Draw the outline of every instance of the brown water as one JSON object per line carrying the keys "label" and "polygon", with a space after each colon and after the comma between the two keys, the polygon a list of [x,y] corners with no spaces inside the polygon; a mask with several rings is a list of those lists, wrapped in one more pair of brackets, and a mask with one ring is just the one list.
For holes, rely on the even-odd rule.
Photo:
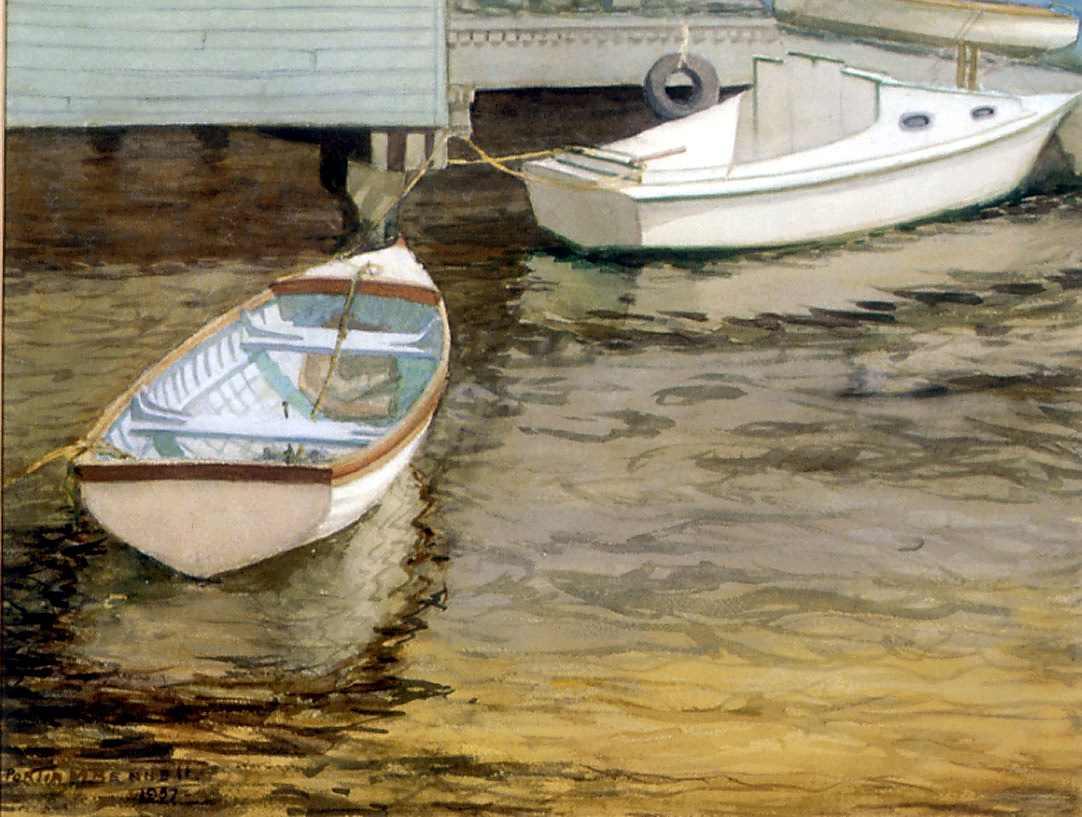
{"label": "brown water", "polygon": [[[833,248],[632,264],[590,261],[565,253],[535,231],[520,188],[470,167],[426,179],[402,215],[404,232],[446,295],[454,328],[452,383],[416,468],[370,517],[337,538],[214,581],[194,582],[170,573],[64,509],[64,467],[50,466],[4,494],[4,809],[12,814],[687,815],[905,814],[1070,815],[1082,813],[1082,589],[1082,195],[1041,194],[962,220],[891,231]],[[9,139],[8,266],[5,274],[4,463],[8,473],[80,433],[134,376],[202,324],[287,268],[323,257],[335,242],[340,208],[319,186],[317,148],[249,132],[157,130],[92,141],[77,133],[16,134]],[[637,101],[615,94],[483,97],[476,108],[478,139],[498,150],[613,136],[642,127]],[[585,112],[581,133],[558,132],[550,114],[568,103]]]}

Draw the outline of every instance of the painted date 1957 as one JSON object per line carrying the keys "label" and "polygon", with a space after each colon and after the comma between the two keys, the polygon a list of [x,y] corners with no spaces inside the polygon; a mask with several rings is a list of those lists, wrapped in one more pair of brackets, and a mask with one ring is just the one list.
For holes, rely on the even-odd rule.
{"label": "painted date 1957", "polygon": [[136,793],[136,800],[141,803],[160,803],[173,804],[177,803],[178,787],[158,786],[160,787],[146,787],[139,789]]}

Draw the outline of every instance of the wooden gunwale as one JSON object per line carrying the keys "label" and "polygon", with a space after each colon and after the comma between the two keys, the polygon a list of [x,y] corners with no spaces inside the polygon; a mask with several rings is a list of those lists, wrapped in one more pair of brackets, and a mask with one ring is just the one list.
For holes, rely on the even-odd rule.
{"label": "wooden gunwale", "polygon": [[257,482],[283,484],[331,484],[331,473],[328,467],[279,465],[272,463],[240,463],[197,461],[166,461],[156,462],[139,461],[129,464],[122,462],[105,464],[101,463],[76,465],[76,474],[86,482],[136,482],[169,480],[188,481],[192,480],[242,482]]}
{"label": "wooden gunwale", "polygon": [[[349,482],[378,467],[381,460],[401,449],[421,432],[433,415],[444,390],[449,366],[450,332],[445,305],[438,291],[419,286],[389,282],[364,282],[382,286],[361,291],[383,297],[397,297],[438,307],[443,327],[443,339],[440,362],[425,390],[410,411],[377,443],[353,455],[321,466],[256,463],[245,461],[197,461],[185,460],[89,462],[89,451],[78,456],[74,463],[77,476],[87,482],[115,482],[167,480],[245,481],[299,484]],[[138,377],[129,388],[111,403],[85,437],[89,450],[104,435],[139,391],[201,343],[239,319],[243,312],[263,305],[279,294],[347,294],[349,279],[326,278],[296,279],[275,282],[267,289],[211,321]]]}
{"label": "wooden gunwale", "polygon": [[425,389],[413,407],[394,429],[373,445],[360,451],[355,455],[330,463],[333,481],[337,484],[354,480],[375,469],[381,460],[398,451],[418,436],[434,414],[446,387],[450,354],[450,329],[445,304],[437,292],[438,308],[443,330],[441,356],[437,368]]}
{"label": "wooden gunwale", "polygon": [[[382,297],[396,298],[435,307],[442,301],[438,291],[426,287],[398,282],[374,280],[361,280],[356,287],[356,293]],[[275,281],[269,286],[275,295],[302,294],[316,294],[349,295],[351,278],[327,277],[294,278]]]}
{"label": "wooden gunwale", "polygon": [[[976,0],[874,0],[868,5],[883,6],[923,6],[930,10],[942,11],[947,10],[958,12],[984,14],[995,16],[1009,16],[1049,19],[1073,19],[1070,15],[1053,11],[1047,8],[983,2]],[[786,3],[779,11],[783,15],[793,15],[797,16],[810,14],[802,8],[795,10]]]}
{"label": "wooden gunwale", "polygon": [[923,5],[933,7],[944,7],[964,11],[984,13],[993,15],[1041,17],[1058,19],[1068,17],[1064,14],[1055,12],[1047,8],[980,2],[972,0],[892,0],[900,4]]}

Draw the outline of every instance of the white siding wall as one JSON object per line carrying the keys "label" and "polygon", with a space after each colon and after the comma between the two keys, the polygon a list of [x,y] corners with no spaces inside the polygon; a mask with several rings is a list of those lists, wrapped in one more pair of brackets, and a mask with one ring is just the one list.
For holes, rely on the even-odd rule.
{"label": "white siding wall", "polygon": [[146,124],[331,125],[433,127],[447,123],[445,0],[7,0],[7,121],[9,126],[77,126]]}

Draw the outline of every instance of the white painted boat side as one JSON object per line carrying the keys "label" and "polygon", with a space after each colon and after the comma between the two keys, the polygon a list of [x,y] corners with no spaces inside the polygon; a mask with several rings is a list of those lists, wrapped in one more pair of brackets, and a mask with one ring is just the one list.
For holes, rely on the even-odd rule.
{"label": "white painted boat side", "polygon": [[560,187],[560,176],[541,169],[533,171],[543,181],[527,181],[527,189],[536,220],[541,226],[574,243],[584,247],[634,247],[641,243],[641,231],[638,225],[638,206],[631,198],[616,191],[568,191]]}
{"label": "white painted boat side", "polygon": [[331,491],[331,502],[323,519],[306,541],[314,542],[349,526],[376,505],[390,486],[408,466],[413,456],[422,443],[431,422],[425,424],[420,433],[394,454],[382,462],[379,467],[334,484]]}
{"label": "white painted boat side", "polygon": [[82,483],[82,502],[106,530],[135,548],[185,574],[202,579],[252,564],[326,537],[353,524],[378,503],[392,483],[405,470],[426,435],[430,420],[420,432],[377,466],[334,484],[285,484],[252,480],[155,480]]}
{"label": "white painted boat side", "polygon": [[[668,156],[664,165],[641,157],[639,149],[674,149],[664,125],[650,130],[640,137],[604,146],[599,156],[616,145],[630,156],[629,169],[607,174],[594,163],[548,159],[527,163],[529,193],[539,224],[574,244],[589,249],[769,247],[830,239],[964,209],[1005,196],[1022,182],[1046,142],[1077,101],[1079,94],[1048,94],[1025,97],[913,85],[843,66],[843,74],[875,85],[878,115],[874,123],[863,131],[817,147],[762,160],[707,167],[680,166]],[[685,118],[680,136],[696,156],[706,155],[697,143],[715,138],[727,143],[729,134],[716,134],[716,123],[738,124],[724,115],[740,103],[734,98],[713,110]],[[793,54],[792,59],[818,59]],[[909,125],[914,116],[924,124]]]}
{"label": "white painted boat side", "polygon": [[1064,48],[1076,43],[1079,36],[1079,21],[1072,16],[1041,9],[983,2],[962,2],[935,0],[773,0],[777,16],[784,22],[809,25],[833,24],[849,30],[865,30],[871,34],[945,44],[963,41],[983,47],[1037,51]]}
{"label": "white painted boat side", "polygon": [[165,479],[140,481],[84,482],[81,487],[82,502],[104,528],[121,540],[161,562],[189,576],[203,578],[258,562],[306,543],[330,513],[333,492],[329,484],[287,484],[252,481]]}
{"label": "white painted boat side", "polygon": [[539,182],[530,183],[530,196],[541,225],[578,246],[599,249],[634,248],[737,248],[778,246],[824,240],[912,221],[989,202],[1012,192],[1023,180],[1060,120],[1053,116],[1037,127],[1028,128],[980,149],[946,155],[922,165],[917,173],[909,165],[876,173],[845,176],[810,185],[731,196],[717,196],[713,190],[654,199],[643,198],[630,207],[631,195],[612,192],[590,197],[562,194],[559,188]]}
{"label": "white painted boat side", "polygon": [[978,151],[944,157],[921,167],[919,174],[904,168],[872,175],[837,180],[823,185],[729,198],[691,198],[641,202],[637,219],[641,222],[643,248],[699,247],[766,247],[826,240],[913,221],[990,202],[1008,194],[1023,181],[1055,127],[1055,119],[1038,128],[1028,129]]}
{"label": "white painted boat side", "polygon": [[[940,158],[977,149],[1056,118],[1056,124],[1080,96],[1076,94],[1051,94],[1021,98],[998,94],[959,93],[884,83],[881,93],[879,121],[859,134],[815,148],[767,160],[696,168],[655,170],[649,162],[638,179],[607,179],[592,170],[547,159],[529,164],[530,171],[540,171],[551,179],[565,177],[580,185],[593,181],[637,199],[676,198],[690,196],[734,196],[809,186],[856,176],[922,165]],[[922,131],[905,132],[898,124],[905,114],[929,114],[935,126]],[[997,122],[980,127],[972,120],[971,111],[983,105],[996,109]]]}

